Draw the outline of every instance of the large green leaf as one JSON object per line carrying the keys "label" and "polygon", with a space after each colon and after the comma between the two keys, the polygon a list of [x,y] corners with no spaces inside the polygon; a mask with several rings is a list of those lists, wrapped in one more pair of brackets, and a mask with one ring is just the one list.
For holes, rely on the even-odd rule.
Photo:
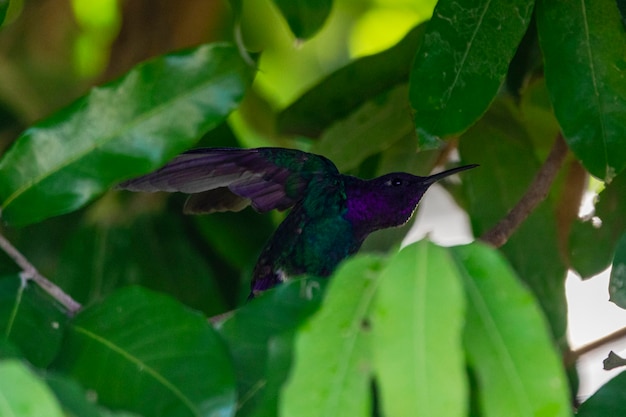
{"label": "large green leaf", "polygon": [[322,298],[327,279],[304,278],[287,282],[259,296],[235,311],[234,315],[219,326],[218,330],[229,345],[230,353],[233,358],[239,391],[238,416],[261,415],[276,415],[278,393],[286,378],[291,362],[291,346],[295,329],[307,320],[310,315],[317,310]]}
{"label": "large green leaf", "polygon": [[593,395],[589,398],[580,406],[576,415],[578,417],[616,417],[626,415],[626,372],[622,372],[604,385]]}
{"label": "large green leaf", "polygon": [[235,384],[232,364],[224,343],[208,323],[205,317],[189,310],[168,297],[136,287],[130,287],[119,291],[106,299],[103,303],[87,309],[78,315],[69,328],[56,368],[74,377],[87,389],[96,392],[100,403],[111,408],[122,408],[145,415],[174,417],[181,416],[227,416],[233,413],[235,405]]}
{"label": "large green leaf", "polygon": [[536,15],[540,42],[544,55],[546,82],[551,95],[555,112],[569,146],[591,174],[603,180],[609,181],[626,167],[626,85],[623,75],[626,64],[626,35],[614,0],[574,0],[560,1],[540,0],[538,4]]}
{"label": "large green leaf", "polygon": [[306,39],[311,37],[320,30],[330,13],[332,5],[332,0],[273,0],[285,18],[291,30],[296,37],[300,39]]}
{"label": "large green leaf", "polygon": [[467,311],[464,338],[468,362],[477,380],[479,405],[482,410],[481,416],[488,417],[514,416],[543,417],[572,416],[567,381],[562,366],[562,362],[550,336],[547,324],[531,293],[520,284],[509,266],[496,251],[479,243],[451,249],[456,265],[464,280],[467,300]]}
{"label": "large green leaf", "polygon": [[438,2],[432,18],[427,27],[422,45],[415,58],[410,79],[410,100],[415,113],[415,123],[422,146],[430,147],[438,145],[436,138],[459,133],[465,130],[485,112],[495,96],[506,75],[510,60],[525,32],[532,13],[534,1],[530,0],[443,0]]}
{"label": "large green leaf", "polygon": [[56,306],[50,297],[45,294],[33,283],[23,284],[19,275],[0,277],[0,338],[5,339],[13,343],[28,360],[34,365],[44,367],[50,363],[58,352],[63,334],[66,318],[62,311]]}
{"label": "large green leaf", "polygon": [[38,221],[51,216],[69,212],[80,207],[120,180],[151,171],[175,155],[189,147],[208,130],[218,125],[238,104],[251,81],[253,70],[243,61],[235,47],[225,44],[212,44],[160,57],[139,65],[122,78],[105,86],[97,88],[77,102],[37,125],[26,130],[0,162],[0,192],[3,219],[16,226]]}
{"label": "large green leaf", "polygon": [[574,223],[570,236],[569,258],[571,266],[582,278],[588,278],[597,274],[609,267],[613,258],[618,240],[626,230],[626,219],[623,214],[626,210],[626,176],[623,172],[615,178],[598,196],[593,218],[585,219]]}
{"label": "large green leaf", "polygon": [[378,278],[380,282],[372,307],[372,344],[374,363],[374,371],[381,396],[383,415],[394,416],[465,416],[467,409],[467,387],[462,338],[464,319],[464,303],[463,287],[448,251],[426,241],[422,241],[403,249],[391,259]]}
{"label": "large green leaf", "polygon": [[0,416],[14,417],[63,417],[64,413],[62,412],[59,404],[50,390],[27,366],[15,359],[0,360]]}
{"label": "large green leaf", "polygon": [[380,259],[371,255],[357,257],[347,261],[335,272],[329,285],[322,306],[306,325],[301,327],[296,337],[294,363],[291,375],[283,392],[281,406],[281,415],[305,417],[312,416],[369,416],[371,409],[370,386],[370,340],[368,311],[376,290],[376,273],[380,266]]}
{"label": "large green leaf", "polygon": [[334,72],[304,94],[279,114],[277,122],[278,128],[281,133],[318,137],[331,125],[374,98],[397,85],[407,83],[412,59],[423,37],[425,24],[421,24],[412,29],[400,42],[388,50],[372,55],[360,58]]}
{"label": "large green leaf", "polygon": [[[525,193],[540,165],[525,121],[509,101],[501,100],[474,126],[462,136],[459,147],[463,162],[479,163],[481,167],[464,175],[463,191],[475,235],[480,236],[491,228],[511,210]],[[539,205],[514,233],[501,249],[507,257],[521,279],[528,284],[539,300],[551,324],[555,338],[561,342],[565,342],[567,314],[564,285],[566,274],[566,269],[559,250],[556,219],[550,199]]]}

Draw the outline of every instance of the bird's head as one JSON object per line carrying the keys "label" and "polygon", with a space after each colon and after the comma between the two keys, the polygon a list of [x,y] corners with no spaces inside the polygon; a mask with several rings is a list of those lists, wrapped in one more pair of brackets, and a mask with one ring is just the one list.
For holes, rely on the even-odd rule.
{"label": "bird's head", "polygon": [[402,172],[391,173],[370,180],[353,182],[346,188],[348,209],[346,216],[356,226],[362,228],[366,234],[376,230],[403,225],[410,219],[423,195],[432,184],[444,178],[459,172],[476,167],[478,165],[468,165],[455,168],[426,177],[422,177]]}

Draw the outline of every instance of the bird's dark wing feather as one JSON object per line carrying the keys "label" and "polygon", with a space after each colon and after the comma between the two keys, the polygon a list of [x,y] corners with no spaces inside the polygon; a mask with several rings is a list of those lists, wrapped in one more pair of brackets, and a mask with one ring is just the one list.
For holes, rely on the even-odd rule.
{"label": "bird's dark wing feather", "polygon": [[118,188],[134,191],[152,192],[157,191],[192,193],[185,207],[185,211],[191,213],[208,213],[216,211],[239,211],[250,203],[258,211],[267,211],[273,209],[285,210],[301,198],[312,177],[338,174],[336,167],[327,159],[321,156],[291,149],[273,148],[240,149],[232,148],[199,148],[180,155],[160,169],[152,173],[121,183]]}

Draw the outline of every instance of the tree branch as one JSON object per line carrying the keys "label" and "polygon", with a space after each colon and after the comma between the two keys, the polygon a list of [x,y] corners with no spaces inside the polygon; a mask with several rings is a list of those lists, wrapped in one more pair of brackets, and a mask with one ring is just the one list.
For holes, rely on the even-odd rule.
{"label": "tree branch", "polygon": [[496,226],[489,230],[480,237],[481,240],[497,248],[503,246],[514,232],[530,214],[547,196],[554,180],[565,159],[568,149],[562,134],[559,133],[551,150],[546,160],[536,175],[529,187],[526,193],[513,208]]}
{"label": "tree branch", "polygon": [[47,293],[61,304],[67,311],[70,316],[72,316],[81,309],[81,305],[64,292],[57,286],[42,275],[36,269],[6,238],[0,233],[0,248],[12,258],[13,260],[23,271],[21,275],[22,279],[33,281]]}
{"label": "tree branch", "polygon": [[626,326],[612,333],[602,337],[568,353],[565,358],[565,364],[568,366],[575,364],[581,356],[608,344],[624,338],[626,337]]}

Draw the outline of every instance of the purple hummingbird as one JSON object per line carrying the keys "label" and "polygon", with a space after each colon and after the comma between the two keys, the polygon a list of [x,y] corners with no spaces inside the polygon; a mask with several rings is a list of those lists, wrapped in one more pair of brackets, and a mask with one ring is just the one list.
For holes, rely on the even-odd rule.
{"label": "purple hummingbird", "polygon": [[254,268],[250,298],[292,277],[304,274],[323,277],[329,276],[341,261],[358,250],[367,236],[377,230],[404,225],[409,220],[428,187],[440,179],[478,166],[474,164],[455,168],[426,177],[417,176],[402,172],[392,173],[368,180],[341,174],[330,160],[322,156],[297,150],[270,147],[251,149],[221,148],[199,148],[183,153],[155,172],[121,183],[118,188],[134,191],[153,192],[158,191],[190,193],[184,207],[184,213],[195,214],[241,210],[249,205],[259,212],[292,208],[262,251]]}

